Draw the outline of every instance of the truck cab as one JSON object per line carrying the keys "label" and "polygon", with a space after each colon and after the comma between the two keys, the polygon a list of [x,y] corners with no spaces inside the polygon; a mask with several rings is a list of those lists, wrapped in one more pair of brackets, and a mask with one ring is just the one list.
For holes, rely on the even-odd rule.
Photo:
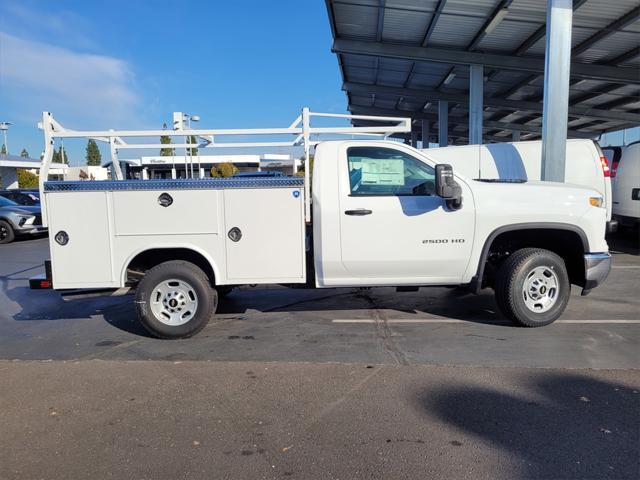
{"label": "truck cab", "polygon": [[345,141],[320,143],[315,151],[317,160],[313,178],[313,226],[317,286],[384,286],[439,284],[444,285],[461,283],[470,258],[475,228],[475,205],[472,191],[463,179],[455,178],[461,189],[461,205],[454,207],[436,194],[436,166],[414,149],[397,142]]}

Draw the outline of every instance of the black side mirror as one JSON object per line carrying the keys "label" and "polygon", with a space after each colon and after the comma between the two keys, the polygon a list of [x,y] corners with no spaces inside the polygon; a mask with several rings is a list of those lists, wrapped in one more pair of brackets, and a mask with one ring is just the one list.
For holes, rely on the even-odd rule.
{"label": "black side mirror", "polygon": [[462,204],[462,190],[455,180],[453,174],[453,169],[451,165],[447,164],[437,164],[435,171],[436,171],[435,178],[436,194],[441,198],[445,199],[448,207],[455,210],[461,208]]}

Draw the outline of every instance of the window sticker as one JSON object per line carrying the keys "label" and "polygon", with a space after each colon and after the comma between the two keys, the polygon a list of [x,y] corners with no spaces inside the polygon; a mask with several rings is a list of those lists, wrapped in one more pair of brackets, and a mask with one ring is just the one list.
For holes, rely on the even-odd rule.
{"label": "window sticker", "polygon": [[362,177],[361,184],[366,185],[383,185],[404,186],[405,182],[404,173],[404,159],[361,159]]}

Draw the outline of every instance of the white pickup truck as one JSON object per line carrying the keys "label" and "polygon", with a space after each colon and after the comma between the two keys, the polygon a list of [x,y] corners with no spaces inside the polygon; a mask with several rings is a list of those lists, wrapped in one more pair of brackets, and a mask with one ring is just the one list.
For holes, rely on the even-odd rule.
{"label": "white pickup truck", "polygon": [[[428,154],[395,141],[367,140],[333,140],[316,143],[312,181],[306,167],[306,181],[299,177],[61,182],[42,182],[42,201],[50,233],[51,260],[44,278],[31,279],[31,288],[121,288],[135,285],[135,301],[140,321],[152,335],[163,338],[184,338],[198,333],[214,315],[219,299],[236,286],[246,284],[308,285],[315,288],[393,286],[406,290],[426,286],[466,286],[475,292],[486,287],[493,288],[501,313],[522,325],[531,327],[547,325],[561,316],[569,300],[571,284],[581,287],[584,295],[605,280],[612,263],[605,238],[607,211],[602,195],[593,189],[565,184],[535,181],[480,181],[458,174],[448,165],[433,161]],[[47,148],[56,137],[115,137],[142,136],[141,132],[82,132],[65,130],[47,113],[42,117]],[[309,127],[311,113],[306,110],[286,132],[301,138],[307,155],[314,133],[365,133],[356,127],[339,129]],[[177,131],[208,139],[214,130]],[[411,127],[408,119],[398,127],[389,127],[390,134]],[[44,174],[50,151],[45,150]],[[166,133],[150,131],[147,137]]]}

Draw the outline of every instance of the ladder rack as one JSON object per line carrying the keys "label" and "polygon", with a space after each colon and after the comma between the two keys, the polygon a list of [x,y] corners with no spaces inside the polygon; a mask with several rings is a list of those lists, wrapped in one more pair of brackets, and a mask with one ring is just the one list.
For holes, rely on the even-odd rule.
{"label": "ladder rack", "polygon": [[[375,136],[385,138],[396,133],[407,133],[411,131],[411,118],[323,113],[311,112],[306,106],[291,125],[285,128],[217,129],[198,129],[184,128],[184,120],[182,112],[173,112],[173,129],[149,130],[106,130],[84,131],[67,129],[54,119],[50,112],[43,112],[42,121],[37,126],[44,131],[45,148],[40,171],[40,187],[41,195],[53,159],[54,143],[55,138],[87,138],[109,144],[112,163],[117,180],[124,180],[118,158],[118,151],[133,149],[178,148],[193,149],[276,147],[304,147],[304,159],[305,221],[311,222],[310,172],[308,167],[310,147],[324,141],[320,136],[341,135]],[[311,125],[312,118],[326,118],[356,120],[362,120],[383,125],[357,126],[315,127]],[[289,141],[264,141],[218,142],[220,137],[247,136],[260,136],[293,135],[293,139]],[[189,143],[163,144],[159,142],[147,143],[145,137],[160,137],[163,136],[189,138],[195,136],[199,143]],[[42,202],[43,221],[46,221],[45,202]],[[141,139],[145,142],[135,143],[135,139]],[[312,139],[311,135],[317,135],[317,139]]]}

